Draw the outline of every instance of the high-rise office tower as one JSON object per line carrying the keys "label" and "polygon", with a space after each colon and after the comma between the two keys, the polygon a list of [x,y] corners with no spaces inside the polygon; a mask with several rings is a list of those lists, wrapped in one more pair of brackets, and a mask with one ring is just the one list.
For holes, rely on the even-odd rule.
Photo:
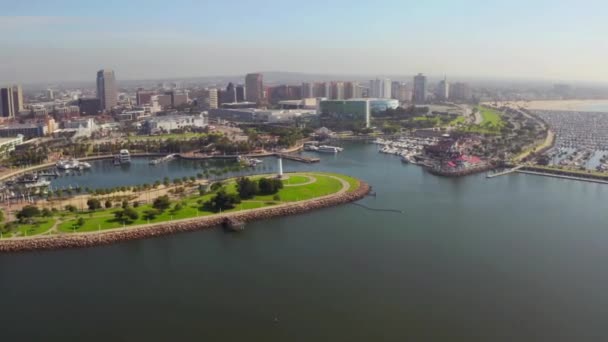
{"label": "high-rise office tower", "polygon": [[346,82],[344,85],[344,98],[345,100],[352,99],[359,99],[363,97],[363,86],[357,82]]}
{"label": "high-rise office tower", "polygon": [[345,86],[344,97],[345,99],[349,99],[354,98],[354,91],[355,83],[353,82],[345,82]]}
{"label": "high-rise office tower", "polygon": [[411,88],[408,84],[400,82],[393,82],[392,85],[392,98],[395,99],[399,100],[401,102],[410,102],[412,97],[411,92],[412,94]]}
{"label": "high-rise office tower", "polygon": [[103,69],[97,72],[97,97],[100,101],[102,110],[106,111],[111,109],[118,104],[118,100],[117,89],[114,71],[109,69]]}
{"label": "high-rise office tower", "polygon": [[383,79],[382,82],[382,94],[381,98],[385,98],[388,99],[392,98],[392,90],[391,88],[392,84],[390,79]]}
{"label": "high-rise office tower", "polygon": [[345,97],[345,86],[343,82],[332,82],[331,87],[331,98],[334,99],[339,100],[343,100]]}
{"label": "high-rise office tower", "polygon": [[230,82],[227,87],[225,91],[221,93],[220,98],[221,103],[233,103],[237,102],[236,89],[233,83]]}
{"label": "high-rise office tower", "polygon": [[360,83],[356,82],[352,82],[352,98],[363,98],[364,96],[364,89],[362,85]]}
{"label": "high-rise office tower", "polygon": [[376,98],[391,98],[391,83],[390,79],[377,79],[370,81],[370,90],[369,97]]}
{"label": "high-rise office tower", "polygon": [[391,84],[391,97],[394,99],[398,99],[399,94],[402,86],[401,82],[393,81]]}
{"label": "high-rise office tower", "polygon": [[23,96],[22,89],[20,85],[14,85],[3,88],[0,88],[0,116],[5,117],[13,118],[22,111],[24,107],[23,102]]}
{"label": "high-rise office tower", "polygon": [[369,85],[369,89],[368,96],[371,98],[377,98],[380,91],[379,89],[380,87],[380,83],[378,79],[374,80],[370,80]]}
{"label": "high-rise office tower", "polygon": [[0,114],[2,117],[13,118],[15,117],[15,109],[14,102],[13,87],[7,87],[5,88],[0,88]]}
{"label": "high-rise office tower", "polygon": [[425,103],[426,101],[426,87],[427,77],[422,74],[418,74],[418,75],[414,77],[414,81],[413,98],[414,103]]}
{"label": "high-rise office tower", "polygon": [[323,98],[330,98],[330,93],[331,87],[330,83],[324,82],[320,82],[322,83],[315,83],[313,89],[314,96],[312,97]]}
{"label": "high-rise office tower", "polygon": [[247,74],[245,79],[246,87],[246,98],[248,102],[253,102],[257,103],[261,102],[264,98],[263,75],[258,73],[254,73],[250,74]]}
{"label": "high-rise office tower", "polygon": [[313,84],[311,83],[302,83],[301,90],[301,97],[304,98],[311,98],[315,97],[314,95]]}
{"label": "high-rise office tower", "polygon": [[217,109],[218,107],[218,90],[215,88],[211,88],[206,90],[205,102],[208,108],[211,109]]}
{"label": "high-rise office tower", "polygon": [[244,102],[246,98],[246,89],[244,85],[237,85],[235,89],[236,95],[236,102]]}
{"label": "high-rise office tower", "polygon": [[331,83],[327,82],[323,82],[322,85],[323,97],[330,98],[331,96]]}
{"label": "high-rise office tower", "polygon": [[15,115],[20,114],[18,113],[24,110],[23,94],[22,89],[20,85],[14,85],[12,86],[13,90],[13,102],[15,110]]}
{"label": "high-rise office tower", "polygon": [[436,94],[438,99],[440,100],[447,101],[449,98],[449,83],[447,82],[447,78],[444,78],[444,80],[440,81],[437,87]]}
{"label": "high-rise office tower", "polygon": [[47,95],[47,99],[50,100],[54,100],[54,94],[53,90],[49,88],[49,89],[46,90]]}

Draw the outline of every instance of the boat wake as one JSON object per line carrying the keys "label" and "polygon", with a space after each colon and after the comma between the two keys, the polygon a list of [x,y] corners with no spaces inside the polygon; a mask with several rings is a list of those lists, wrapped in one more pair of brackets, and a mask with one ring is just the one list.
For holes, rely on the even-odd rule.
{"label": "boat wake", "polygon": [[381,212],[388,212],[395,213],[404,214],[404,211],[395,209],[383,209],[371,208],[365,205],[357,203],[351,203],[349,204],[354,205],[360,207],[361,207],[367,210]]}

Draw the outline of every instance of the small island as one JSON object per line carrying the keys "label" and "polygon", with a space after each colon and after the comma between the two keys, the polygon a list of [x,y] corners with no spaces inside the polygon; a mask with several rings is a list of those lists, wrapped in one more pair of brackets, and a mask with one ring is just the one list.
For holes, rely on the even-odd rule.
{"label": "small island", "polygon": [[[29,205],[22,208],[0,235],[0,252],[11,252],[46,249],[85,247],[170,234],[178,232],[191,231],[220,226],[228,219],[243,222],[296,214],[355,201],[365,196],[371,190],[366,183],[345,175],[317,172],[286,173],[280,179],[275,175],[259,175],[235,178],[212,182],[196,181],[170,186],[161,186],[140,197],[129,193],[105,195],[83,195],[61,208]],[[77,202],[87,204],[78,208]]]}

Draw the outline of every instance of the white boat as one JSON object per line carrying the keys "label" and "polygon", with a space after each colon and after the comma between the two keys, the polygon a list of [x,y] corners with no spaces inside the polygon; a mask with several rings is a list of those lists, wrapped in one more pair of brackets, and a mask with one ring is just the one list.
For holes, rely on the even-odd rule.
{"label": "white boat", "polygon": [[122,149],[119,153],[119,160],[120,164],[129,164],[131,161],[131,159],[129,151],[126,149]]}
{"label": "white boat", "polygon": [[79,164],[79,162],[77,160],[73,159],[65,160],[67,159],[62,159],[57,162],[56,165],[57,168],[63,170],[67,170],[74,169],[78,168]]}
{"label": "white boat", "polygon": [[246,157],[238,156],[237,159],[238,162],[250,167],[253,167],[257,165],[258,164],[263,163],[263,160],[257,159],[251,159]]}
{"label": "white boat", "polygon": [[82,170],[89,169],[93,166],[87,162],[79,162],[78,168]]}
{"label": "white boat", "polygon": [[33,183],[29,183],[25,184],[25,188],[31,188],[46,187],[50,186],[51,182],[47,180],[38,180],[37,182]]}
{"label": "white boat", "polygon": [[149,164],[152,165],[157,165],[161,163],[169,161],[175,158],[177,154],[169,154],[169,155],[159,158],[151,160],[150,160]]}
{"label": "white boat", "polygon": [[335,153],[342,152],[343,150],[343,148],[333,146],[323,145],[321,146],[319,146],[317,151],[323,153]]}
{"label": "white boat", "polygon": [[79,162],[79,161],[75,159],[71,159],[67,160],[65,159],[61,159],[63,160],[59,160],[56,164],[56,167],[61,170],[69,170],[78,169],[82,170],[91,168],[90,164],[86,162]]}

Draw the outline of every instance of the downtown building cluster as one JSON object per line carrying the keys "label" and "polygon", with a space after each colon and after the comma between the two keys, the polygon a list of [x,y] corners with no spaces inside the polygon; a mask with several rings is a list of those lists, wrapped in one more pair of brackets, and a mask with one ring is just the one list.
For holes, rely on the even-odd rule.
{"label": "downtown building cluster", "polygon": [[[215,85],[200,87],[190,85],[185,87],[179,82],[161,82],[153,86],[133,88],[119,88],[114,70],[102,69],[96,72],[94,90],[79,89],[73,90],[60,90],[49,88],[25,101],[22,86],[14,85],[0,88],[0,114],[4,120],[0,127],[0,136],[13,137],[20,133],[27,138],[43,136],[61,130],[79,130],[89,136],[98,127],[117,127],[123,122],[134,122],[143,127],[172,126],[153,122],[158,114],[174,116],[185,110],[190,114],[193,108],[208,118],[251,122],[286,123],[302,118],[324,115],[343,121],[359,121],[368,127],[372,113],[402,106],[427,103],[431,101],[465,101],[471,97],[471,91],[465,83],[448,84],[446,79],[438,83],[436,90],[429,87],[426,76],[418,74],[410,82],[396,81],[386,78],[378,78],[367,81],[347,80],[321,81],[314,82],[306,81],[295,84],[285,84],[267,83],[262,73],[249,73],[239,81],[228,82],[223,86]],[[197,114],[190,122],[202,123]],[[175,117],[175,123],[185,121]]]}

